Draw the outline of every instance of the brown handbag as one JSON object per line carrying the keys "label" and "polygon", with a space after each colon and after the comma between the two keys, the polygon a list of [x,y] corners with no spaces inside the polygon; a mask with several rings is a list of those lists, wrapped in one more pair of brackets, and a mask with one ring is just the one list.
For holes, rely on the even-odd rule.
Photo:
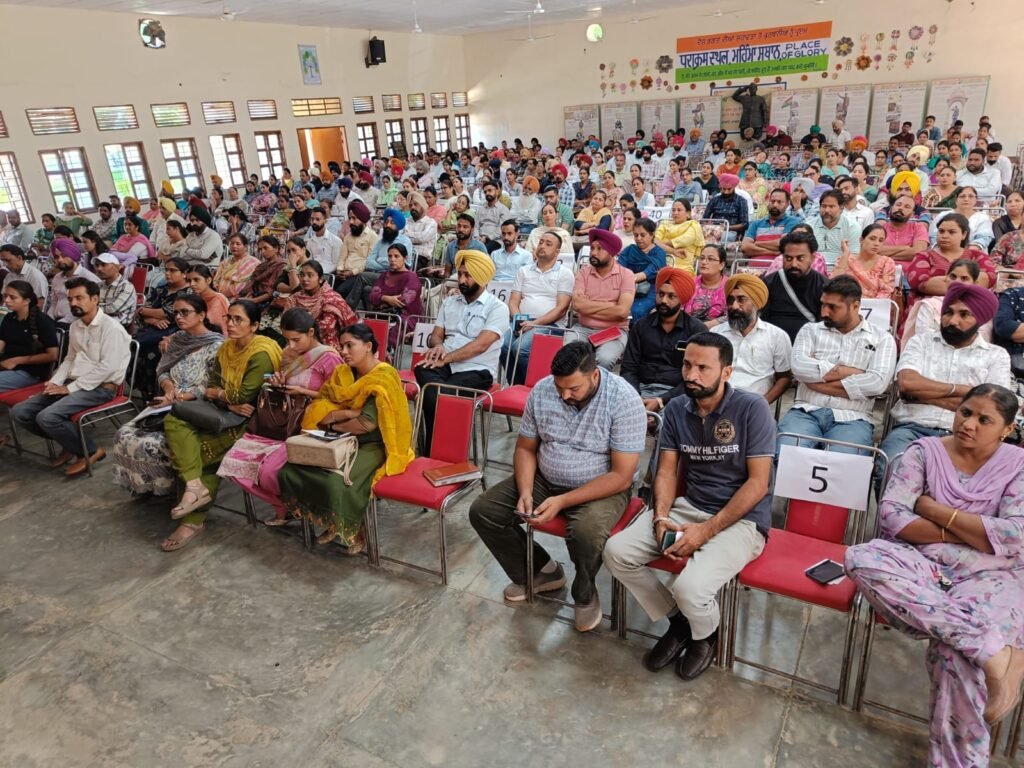
{"label": "brown handbag", "polygon": [[288,393],[283,388],[266,386],[261,389],[255,409],[249,420],[247,432],[264,438],[281,442],[300,432],[303,414],[310,401],[308,396]]}

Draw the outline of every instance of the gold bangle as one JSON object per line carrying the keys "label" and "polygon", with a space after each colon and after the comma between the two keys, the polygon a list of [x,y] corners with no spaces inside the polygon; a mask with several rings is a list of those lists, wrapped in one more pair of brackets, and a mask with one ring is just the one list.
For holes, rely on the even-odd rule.
{"label": "gold bangle", "polygon": [[958,509],[954,509],[952,514],[946,524],[943,528],[945,529],[949,529],[955,520],[959,511]]}
{"label": "gold bangle", "polygon": [[940,528],[940,532],[941,540],[942,543],[945,543],[946,539],[945,534],[945,528]]}

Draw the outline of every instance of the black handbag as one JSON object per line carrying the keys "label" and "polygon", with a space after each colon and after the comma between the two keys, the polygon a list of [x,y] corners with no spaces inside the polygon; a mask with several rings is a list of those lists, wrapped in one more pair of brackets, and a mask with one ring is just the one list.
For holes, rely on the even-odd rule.
{"label": "black handbag", "polygon": [[198,401],[177,402],[173,404],[171,413],[176,417],[190,424],[203,432],[217,433],[240,426],[248,421],[248,417],[231,412],[227,408],[206,400],[196,400]]}
{"label": "black handbag", "polygon": [[249,420],[247,432],[264,438],[282,442],[300,432],[303,414],[310,401],[308,396],[297,394],[291,394],[282,388],[265,386],[260,393],[255,410]]}

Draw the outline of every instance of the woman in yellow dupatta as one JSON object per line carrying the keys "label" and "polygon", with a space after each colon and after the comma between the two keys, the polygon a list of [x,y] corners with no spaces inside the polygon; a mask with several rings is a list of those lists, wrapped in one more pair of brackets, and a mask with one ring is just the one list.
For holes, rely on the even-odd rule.
{"label": "woman in yellow dupatta", "polygon": [[[208,432],[170,413],[163,423],[174,470],[186,484],[180,503],[171,510],[172,519],[181,520],[179,528],[160,545],[165,552],[183,548],[204,529],[206,510],[215,497],[219,486],[218,467],[225,454],[245,431],[246,421],[217,432]],[[230,304],[226,320],[228,340],[220,346],[205,392],[205,400],[219,403],[232,413],[246,418],[251,415],[265,377],[280,368],[282,352],[278,344],[267,337],[256,335],[260,321],[260,308],[249,300],[236,300]]]}
{"label": "woman in yellow dupatta", "polygon": [[278,475],[282,502],[293,516],[307,518],[318,534],[318,543],[325,544],[337,541],[348,555],[357,555],[365,550],[364,516],[373,484],[383,476],[402,473],[414,457],[411,446],[412,428],[404,389],[396,369],[377,360],[378,343],[371,329],[361,322],[345,328],[339,338],[342,363],[321,389],[319,395],[306,409],[302,425],[304,429],[328,429],[357,436],[358,454],[350,474],[352,484],[348,485],[340,474],[329,470],[286,463]]}

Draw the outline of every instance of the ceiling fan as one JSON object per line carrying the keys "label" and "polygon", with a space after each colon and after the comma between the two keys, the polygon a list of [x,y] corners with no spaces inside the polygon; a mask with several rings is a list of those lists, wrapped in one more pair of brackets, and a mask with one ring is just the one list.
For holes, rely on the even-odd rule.
{"label": "ceiling fan", "polygon": [[527,10],[505,10],[505,14],[527,14],[531,16],[537,14],[544,14],[545,10],[542,4],[542,0],[537,0],[537,1],[533,9]]}
{"label": "ceiling fan", "polygon": [[518,42],[532,42],[553,37],[555,35],[534,35],[532,31],[532,21],[533,15],[532,13],[527,16],[528,24],[528,34],[527,38],[511,38],[511,40]]}
{"label": "ceiling fan", "polygon": [[233,22],[237,15],[245,13],[247,11],[232,11],[227,5],[222,3],[222,9],[219,17],[221,21],[228,22]]}

